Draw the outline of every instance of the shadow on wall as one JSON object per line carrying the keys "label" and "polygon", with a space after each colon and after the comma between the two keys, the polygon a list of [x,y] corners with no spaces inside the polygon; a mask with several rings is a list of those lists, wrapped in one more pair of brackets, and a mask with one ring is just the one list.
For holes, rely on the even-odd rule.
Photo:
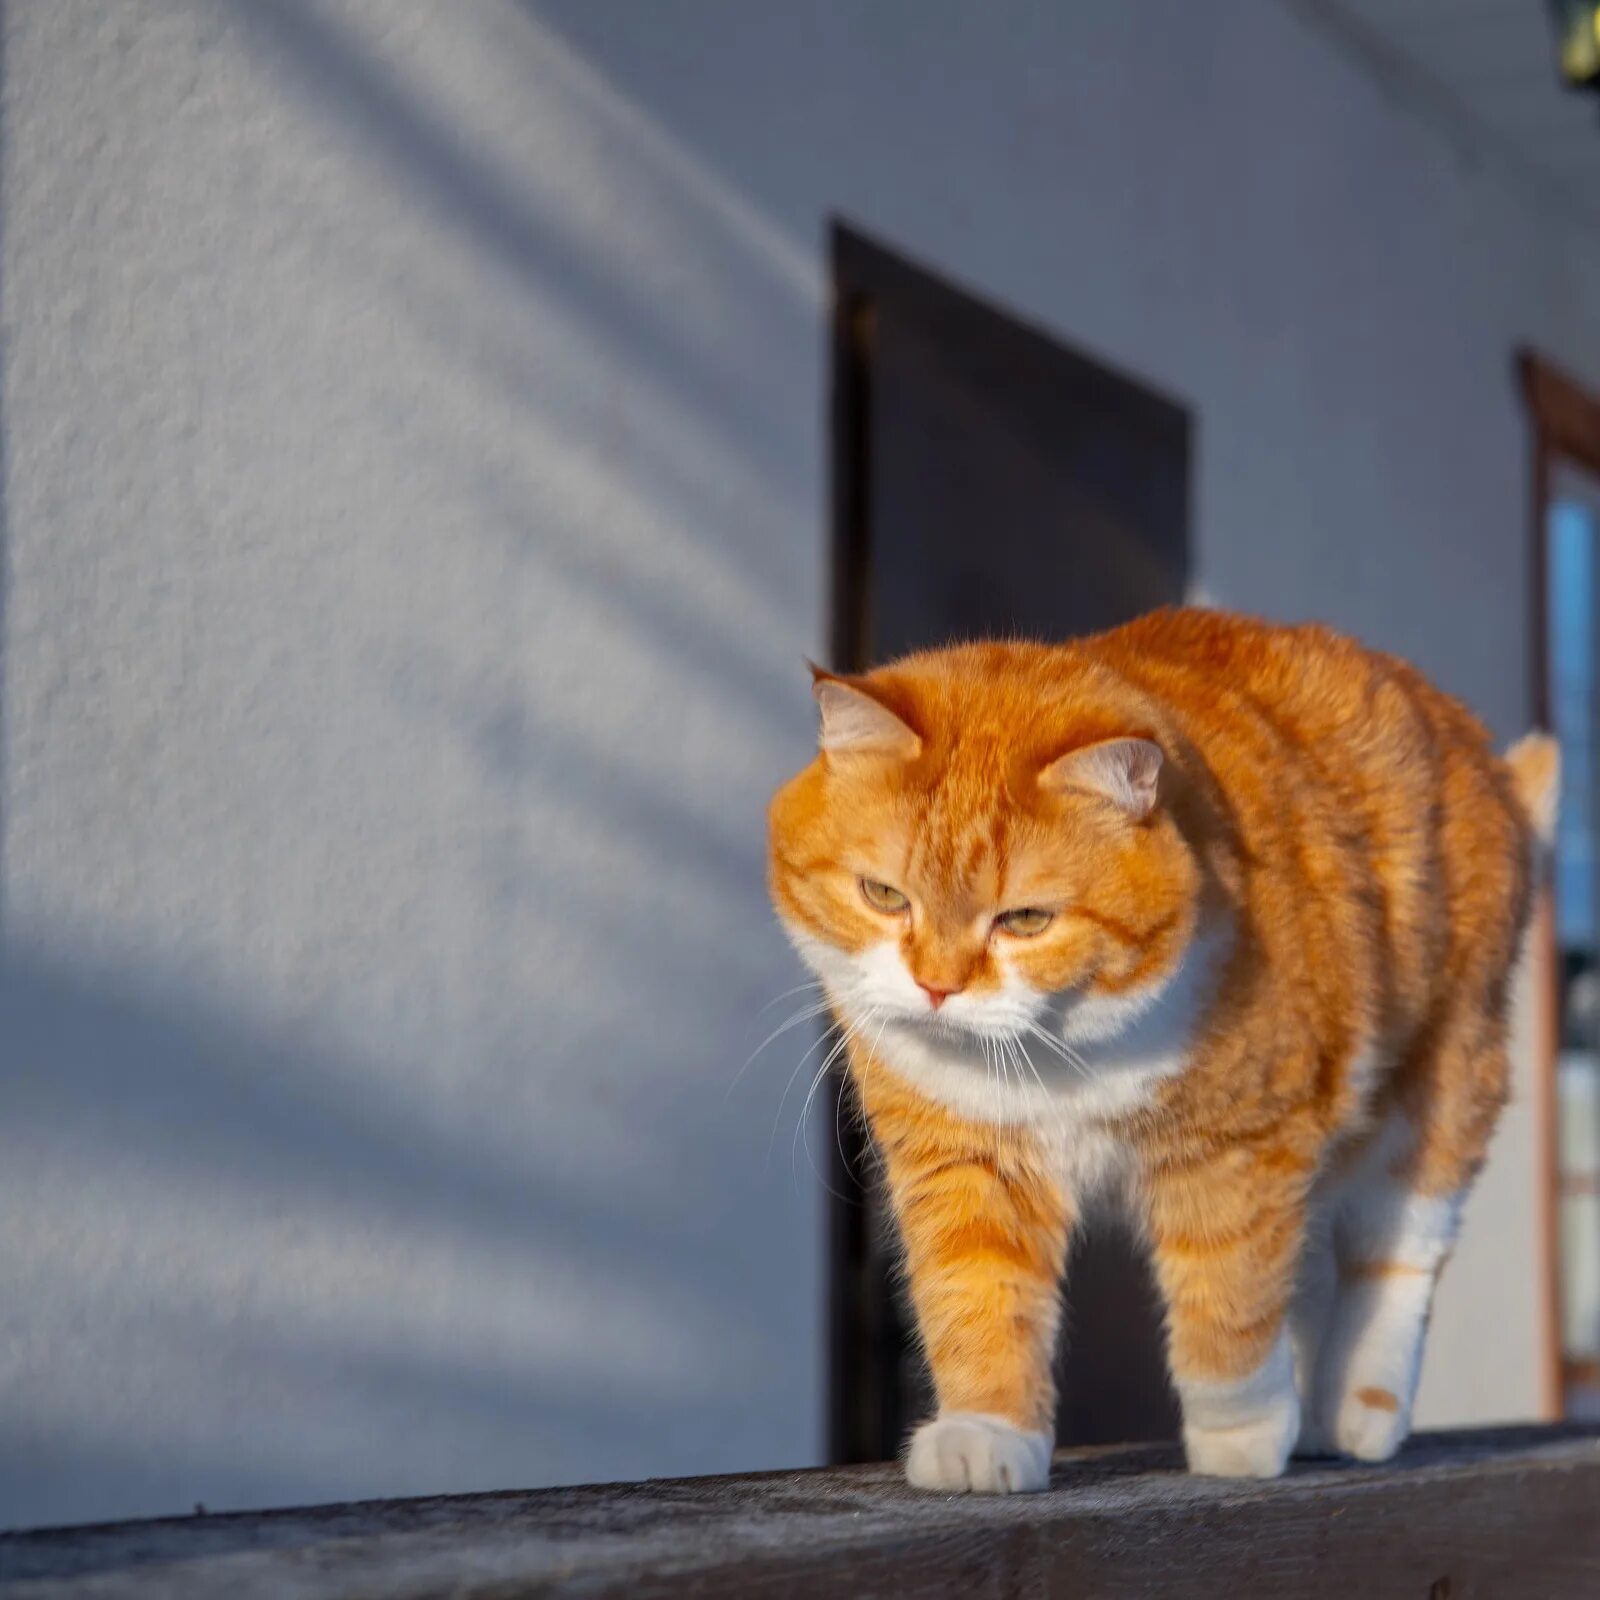
{"label": "shadow on wall", "polygon": [[[9,918],[0,982],[0,1524],[126,1515],[796,1463],[819,1433],[815,1211],[804,1151],[790,1161],[805,1036],[795,1031],[724,1100],[741,1058],[779,1016],[759,1007],[798,976],[765,905],[760,817],[811,724],[800,654],[814,643],[810,389],[773,397],[765,376],[815,359],[815,263],[691,163],[518,7],[475,9],[471,24],[367,1],[233,0],[205,15],[210,58],[174,66],[199,81],[177,153],[140,122],[145,163],[173,162],[149,196],[183,301],[175,338],[143,278],[106,318],[148,316],[187,428],[109,469],[159,487],[124,496],[172,609],[151,602],[117,672],[32,697],[26,916]],[[102,646],[84,606],[147,568],[58,594],[34,543],[39,615]],[[465,97],[483,63],[454,49],[478,37],[505,73],[486,123]],[[171,639],[185,669],[151,685],[132,676]],[[75,48],[113,53],[129,41],[78,20]],[[177,480],[191,524],[148,513]],[[119,419],[88,417],[74,434],[101,446]]]}
{"label": "shadow on wall", "polygon": [[[202,1497],[214,1508],[349,1495],[352,1458],[363,1462],[363,1493],[504,1487],[540,1481],[574,1429],[621,1474],[697,1399],[747,1381],[735,1355],[714,1384],[699,1361],[706,1347],[759,1349],[751,1309],[715,1257],[686,1257],[628,1183],[598,1165],[586,1185],[492,1153],[471,1131],[423,1119],[398,1095],[365,1092],[361,1072],[311,1048],[291,1030],[252,1029],[187,995],[162,999],[12,952],[0,977],[0,1025],[8,1067],[0,1082],[0,1165],[31,1206],[0,1215],[7,1285],[0,1303],[0,1507],[126,1508],[132,1476],[147,1506],[174,1512]],[[660,1122],[633,1154],[637,1180],[687,1180],[695,1152],[675,1149]],[[150,1389],[184,1397],[165,1409],[167,1437],[151,1430]],[[102,1324],[119,1329],[115,1352],[96,1337]]]}
{"label": "shadow on wall", "polygon": [[[765,376],[790,364],[796,330],[811,338],[820,306],[819,239],[802,249],[672,146],[666,131],[647,122],[542,25],[534,5],[516,5],[500,38],[522,58],[542,104],[538,132],[546,140],[514,169],[497,163],[331,17],[295,0],[230,0],[230,7],[269,60],[284,67],[288,88],[370,158],[405,194],[471,243],[479,256],[523,281],[532,314],[570,322],[600,351],[625,350],[632,380],[659,384],[688,433],[700,418],[702,443],[714,437],[726,464],[753,475],[787,508],[810,508],[812,487],[804,454],[760,400]],[[509,358],[504,328],[499,345],[476,349],[505,398],[538,422],[536,398],[549,396],[552,374]],[[714,542],[718,559],[773,580],[791,572],[780,551],[747,539],[722,537],[728,522],[713,516],[696,532]],[[463,307],[438,299],[411,309],[431,319],[446,349],[468,328]],[[566,154],[581,158],[568,185],[550,177]],[[671,466],[671,450],[655,452],[654,467]],[[715,478],[706,474],[694,489],[715,492]]]}

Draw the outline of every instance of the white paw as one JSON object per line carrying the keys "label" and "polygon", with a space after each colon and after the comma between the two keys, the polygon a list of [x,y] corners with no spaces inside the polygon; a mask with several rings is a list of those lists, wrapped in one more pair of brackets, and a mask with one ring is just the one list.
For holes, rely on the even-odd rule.
{"label": "white paw", "polygon": [[1344,1396],[1339,1406],[1334,1428],[1338,1448],[1361,1461],[1384,1462],[1395,1454],[1409,1431],[1409,1413],[1390,1390],[1366,1386]]}
{"label": "white paw", "polygon": [[1301,1431],[1301,1416],[1287,1340],[1281,1337],[1258,1371],[1240,1380],[1179,1382],[1184,1416],[1184,1441],[1190,1470],[1198,1475],[1269,1478],[1281,1475]]}
{"label": "white paw", "polygon": [[999,1416],[971,1412],[949,1412],[920,1426],[912,1436],[906,1460],[906,1478],[913,1487],[944,1492],[1014,1493],[1040,1491],[1047,1486],[1053,1441],[1046,1434],[1023,1431]]}
{"label": "white paw", "polygon": [[1285,1468],[1298,1431],[1298,1418],[1296,1414],[1287,1421],[1279,1417],[1269,1417],[1224,1428],[1185,1426],[1184,1439],[1189,1467],[1193,1473],[1206,1476],[1272,1478],[1281,1475]]}

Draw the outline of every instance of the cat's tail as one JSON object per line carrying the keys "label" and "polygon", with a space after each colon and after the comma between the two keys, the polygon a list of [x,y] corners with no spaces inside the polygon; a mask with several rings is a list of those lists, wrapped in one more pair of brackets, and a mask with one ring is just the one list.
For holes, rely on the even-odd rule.
{"label": "cat's tail", "polygon": [[1515,797],[1534,835],[1537,857],[1543,862],[1554,843],[1559,799],[1560,751],[1557,741],[1548,734],[1536,731],[1526,734],[1506,751],[1504,761],[1510,772]]}

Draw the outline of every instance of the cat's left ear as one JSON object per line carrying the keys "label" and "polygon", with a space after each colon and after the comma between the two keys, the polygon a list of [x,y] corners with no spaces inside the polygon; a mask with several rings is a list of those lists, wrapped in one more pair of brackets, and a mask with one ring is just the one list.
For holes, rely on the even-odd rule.
{"label": "cat's left ear", "polygon": [[823,753],[881,755],[914,760],[921,751],[921,738],[892,710],[877,699],[861,683],[847,681],[808,662],[813,675],[813,693],[819,709],[819,746]]}
{"label": "cat's left ear", "polygon": [[1063,755],[1045,767],[1039,775],[1040,785],[1052,791],[1075,790],[1096,794],[1112,802],[1125,814],[1135,820],[1147,817],[1156,805],[1163,757],[1160,747],[1146,738],[1124,737],[1101,741]]}

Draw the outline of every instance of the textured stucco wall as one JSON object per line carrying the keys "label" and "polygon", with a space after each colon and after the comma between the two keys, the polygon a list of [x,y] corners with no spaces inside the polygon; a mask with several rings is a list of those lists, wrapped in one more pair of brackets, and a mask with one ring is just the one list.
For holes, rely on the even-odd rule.
{"label": "textured stucco wall", "polygon": [[[5,8],[0,288],[4,340],[3,969],[0,992],[0,1521],[19,1522],[801,1462],[817,1456],[821,1413],[820,1196],[783,1086],[802,1049],[782,1041],[728,1088],[798,974],[770,924],[760,878],[763,801],[810,737],[800,657],[822,638],[823,219],[836,209],[1193,402],[1199,417],[1198,545],[1205,588],[1219,602],[1335,620],[1416,658],[1510,734],[1524,718],[1521,436],[1507,363],[1523,337],[1600,374],[1600,318],[1571,238],[1266,0],[1048,5],[390,4],[388,0],[12,0]],[[1533,1408],[1531,1132],[1510,1127],[1441,1315],[1429,1400],[1437,1415]]]}

